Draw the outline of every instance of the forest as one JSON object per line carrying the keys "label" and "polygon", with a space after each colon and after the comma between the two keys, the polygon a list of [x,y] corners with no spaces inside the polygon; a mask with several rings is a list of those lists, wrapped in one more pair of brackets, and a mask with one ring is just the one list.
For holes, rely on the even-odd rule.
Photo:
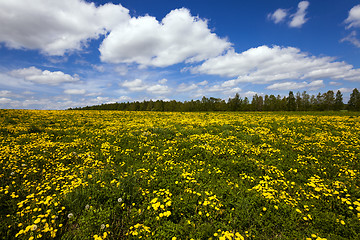
{"label": "forest", "polygon": [[356,111],[360,111],[360,94],[357,88],[355,88],[350,95],[350,99],[346,105],[343,101],[343,95],[339,89],[335,94],[331,89],[325,93],[318,93],[317,96],[308,94],[306,91],[294,93],[290,90],[288,96],[281,97],[280,95],[267,95],[263,96],[255,94],[250,101],[248,97],[243,98],[237,93],[233,98],[229,98],[228,101],[218,98],[211,97],[209,98],[203,96],[201,100],[184,101],[184,102],[173,100],[169,101],[157,100],[142,101],[114,103],[107,103],[99,105],[73,108],[69,108],[68,110],[110,110],[133,111],[163,111],[168,112],[172,111],[177,112],[221,111],[338,111],[343,110]]}

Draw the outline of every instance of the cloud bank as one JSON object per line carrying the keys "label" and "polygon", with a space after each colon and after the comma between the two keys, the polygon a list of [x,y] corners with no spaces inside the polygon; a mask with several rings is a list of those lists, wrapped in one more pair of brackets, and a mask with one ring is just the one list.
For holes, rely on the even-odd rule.
{"label": "cloud bank", "polygon": [[154,17],[148,16],[133,18],[126,24],[120,25],[108,35],[100,46],[101,60],[105,62],[116,63],[135,63],[146,66],[164,67],[182,62],[198,62],[218,55],[231,46],[231,43],[224,39],[219,38],[218,36],[210,31],[205,20],[192,16],[188,9],[183,8],[174,10],[164,17],[161,22],[157,21]]}
{"label": "cloud bank", "polygon": [[82,49],[90,39],[97,39],[99,35],[104,34],[119,24],[126,22],[130,18],[129,14],[129,10],[120,5],[106,4],[102,6],[96,7],[94,3],[89,3],[79,0],[49,0],[45,1],[39,0],[34,0],[27,4],[21,0],[12,0],[10,1],[0,1],[0,22],[5,23],[0,25],[0,42],[4,42],[7,47],[17,49],[38,49],[45,54],[62,56],[65,52],[69,52]]}
{"label": "cloud bank", "polygon": [[258,84],[262,84],[275,81],[292,80],[304,80],[308,79],[313,80],[324,78],[337,79],[343,79],[353,81],[360,81],[360,69],[356,69],[351,65],[344,62],[335,61],[335,59],[330,57],[316,57],[300,51],[300,49],[292,47],[283,47],[277,46],[269,47],[264,45],[256,48],[252,48],[241,53],[237,53],[233,50],[229,51],[225,54],[208,60],[199,66],[191,68],[191,73],[196,73],[225,76],[228,77],[236,77],[236,79],[224,83],[234,86],[238,83],[243,82],[248,82]]}
{"label": "cloud bank", "polygon": [[14,77],[23,79],[29,82],[37,83],[40,84],[57,85],[61,83],[68,83],[75,82],[79,80],[79,77],[76,75],[72,76],[64,73],[60,71],[55,71],[53,72],[46,70],[43,71],[37,68],[32,66],[32,67],[14,70],[10,72],[10,75]]}

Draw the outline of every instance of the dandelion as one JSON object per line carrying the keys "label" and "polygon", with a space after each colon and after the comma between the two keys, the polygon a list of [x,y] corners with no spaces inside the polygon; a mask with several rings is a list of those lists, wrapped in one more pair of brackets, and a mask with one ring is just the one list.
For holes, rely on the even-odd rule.
{"label": "dandelion", "polygon": [[88,203],[85,207],[85,210],[87,210],[91,207],[90,206]]}
{"label": "dandelion", "polygon": [[73,213],[70,213],[66,216],[70,219],[74,216]]}
{"label": "dandelion", "polygon": [[120,203],[124,200],[120,197],[120,199],[119,197],[117,201]]}
{"label": "dandelion", "polygon": [[106,225],[105,227],[105,224],[101,224],[101,230],[105,229]]}
{"label": "dandelion", "polygon": [[34,231],[38,228],[36,224],[32,225],[31,231]]}

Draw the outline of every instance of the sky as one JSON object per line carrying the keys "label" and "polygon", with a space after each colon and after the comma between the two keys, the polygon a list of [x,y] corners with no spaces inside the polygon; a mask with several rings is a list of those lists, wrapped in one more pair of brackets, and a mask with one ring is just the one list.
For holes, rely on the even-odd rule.
{"label": "sky", "polygon": [[72,0],[0,0],[0,108],[11,109],[63,109],[107,103],[150,100],[171,100],[184,101],[200,99],[204,96],[220,98],[226,100],[238,93],[242,98],[270,94],[287,96],[289,91],[313,94],[341,90],[346,104],[352,89],[360,87],[360,1],[346,0],[313,0],[305,1],[283,0],[172,0],[151,0],[96,1]]}

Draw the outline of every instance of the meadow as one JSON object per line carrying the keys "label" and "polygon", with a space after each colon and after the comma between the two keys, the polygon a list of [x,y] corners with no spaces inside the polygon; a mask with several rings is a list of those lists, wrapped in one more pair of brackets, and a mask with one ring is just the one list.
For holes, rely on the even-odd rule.
{"label": "meadow", "polygon": [[0,239],[172,239],[302,239],[306,240],[337,239],[360,239],[360,114],[348,112],[302,113],[281,112],[221,113],[212,112],[190,113],[99,111],[64,111],[0,110]]}

